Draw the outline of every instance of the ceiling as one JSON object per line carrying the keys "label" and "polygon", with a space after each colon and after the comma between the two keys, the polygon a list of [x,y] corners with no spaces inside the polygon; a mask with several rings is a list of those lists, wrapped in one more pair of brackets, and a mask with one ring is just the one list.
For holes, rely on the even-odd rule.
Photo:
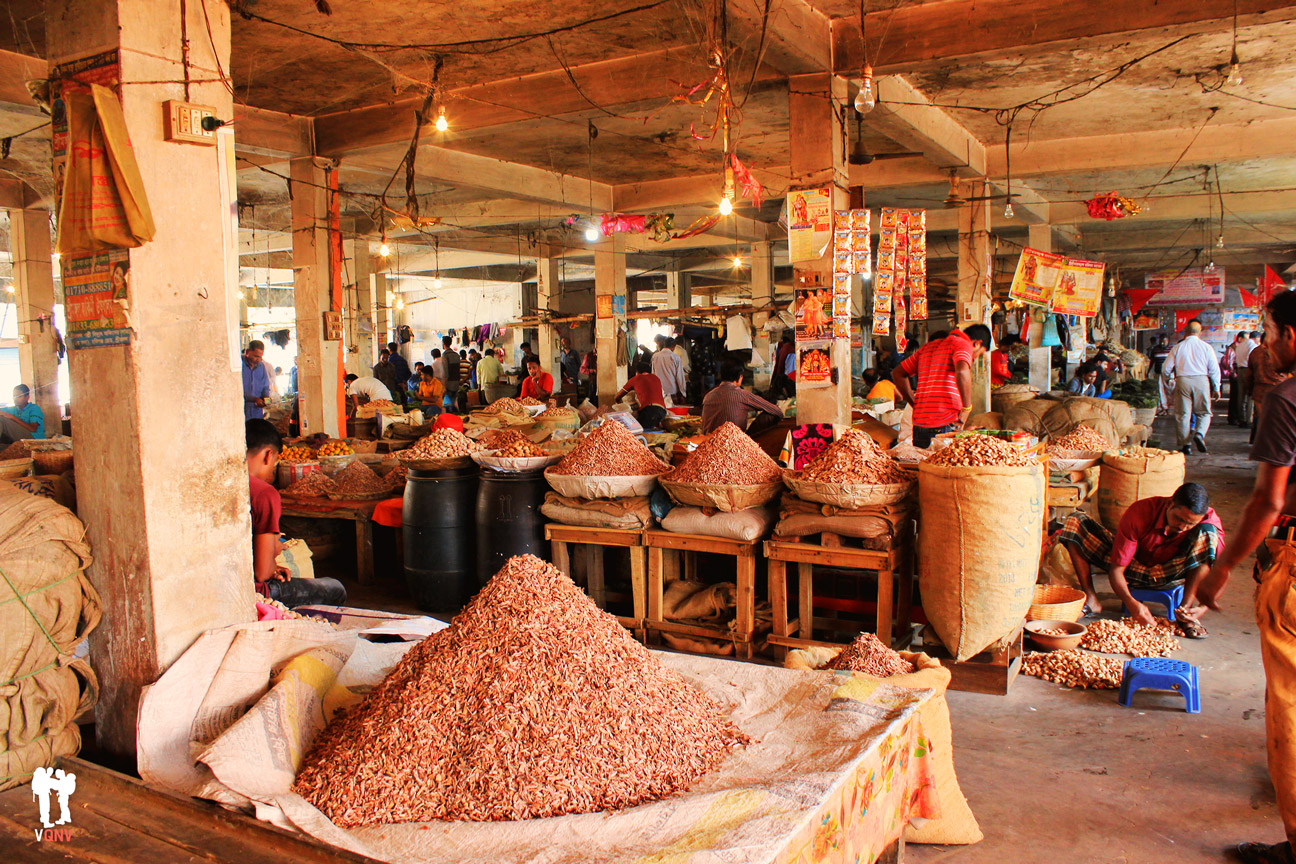
{"label": "ceiling", "polygon": [[[417,163],[420,212],[444,217],[440,226],[395,239],[414,261],[420,249],[461,250],[454,266],[486,272],[509,253],[534,263],[538,243],[549,243],[581,274],[591,255],[579,232],[562,226],[565,215],[590,213],[593,194],[607,188],[612,201],[652,202],[623,209],[675,212],[677,227],[705,213],[719,195],[723,149],[715,129],[715,103],[680,98],[713,75],[707,44],[724,32],[736,105],[733,150],[763,180],[774,203],[758,210],[748,206],[700,238],[659,245],[637,240],[631,268],[660,273],[663,261],[723,269],[737,247],[744,256],[753,241],[783,242],[776,201],[793,182],[789,102],[806,87],[826,87],[826,80],[795,77],[825,72],[858,28],[859,0],[727,0],[722,24],[719,0],[633,0],[628,4],[494,0],[457,4],[416,0],[330,0],[327,16],[308,0],[244,0],[234,4],[230,74],[238,103],[294,116],[284,122],[312,124],[317,141],[338,141],[346,230],[378,239],[374,199],[387,186],[405,154],[409,134],[401,131],[347,150],[351,138],[411,121],[422,91],[434,84],[451,125],[447,133],[425,132]],[[1296,149],[1296,81],[1296,3],[1245,3],[1235,32],[1232,2],[1205,0],[1190,12],[1139,10],[1102,0],[1048,22],[1040,5],[1023,0],[888,2],[867,3],[871,61],[938,106],[910,110],[902,134],[880,120],[888,107],[908,110],[879,83],[880,112],[846,124],[850,145],[859,137],[875,161],[851,170],[869,205],[929,206],[933,212],[933,282],[954,283],[957,273],[957,219],[941,210],[947,168],[976,173],[939,155],[952,139],[984,152],[984,169],[1000,192],[1010,184],[1054,224],[1057,247],[1100,257],[1134,280],[1143,269],[1211,257],[1230,267],[1230,282],[1250,280],[1262,265],[1296,262]],[[288,237],[287,154],[248,151],[240,165],[244,252],[286,262],[286,248],[255,250]],[[0,50],[36,58],[45,54],[43,3],[12,0],[0,21]],[[46,141],[35,135],[15,139],[0,175],[20,178],[44,195],[51,189]],[[479,183],[471,167],[442,171],[447,152],[537,168],[541,182]],[[1112,190],[1142,203],[1141,215],[1112,224],[1086,217],[1081,202]],[[995,201],[992,228],[1005,272],[1027,238],[1027,217],[1003,218]],[[0,103],[0,137],[41,122],[33,107],[14,97]],[[1223,82],[1235,40],[1244,82]],[[1016,9],[1023,24],[1003,25]]]}

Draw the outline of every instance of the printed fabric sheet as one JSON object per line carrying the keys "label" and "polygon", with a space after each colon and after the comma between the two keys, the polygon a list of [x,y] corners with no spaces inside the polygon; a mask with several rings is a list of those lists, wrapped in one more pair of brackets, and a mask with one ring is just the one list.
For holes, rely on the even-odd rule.
{"label": "printed fabric sheet", "polygon": [[727,707],[736,723],[755,739],[686,793],[624,811],[494,823],[437,822],[340,829],[290,787],[313,738],[337,710],[358,700],[392,668],[412,643],[371,643],[351,631],[301,619],[238,625],[204,634],[143,696],[138,731],[139,767],[145,782],[176,792],[211,799],[340,847],[384,861],[466,864],[486,860],[503,864],[583,862],[670,862],[674,864],[872,862],[899,837],[910,819],[939,816],[931,758],[917,710],[934,692],[896,687],[862,675],[845,687],[851,673],[810,672],[661,652],[660,660]]}

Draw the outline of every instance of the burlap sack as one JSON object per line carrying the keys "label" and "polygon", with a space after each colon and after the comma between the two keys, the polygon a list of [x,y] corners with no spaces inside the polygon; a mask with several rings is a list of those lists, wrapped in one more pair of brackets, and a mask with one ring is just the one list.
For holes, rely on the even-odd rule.
{"label": "burlap sack", "polygon": [[84,526],[65,508],[52,501],[7,486],[0,489],[0,789],[28,782],[34,769],[61,755],[73,755],[81,742],[73,719],[93,704],[98,685],[89,666],[72,655],[100,618],[99,598],[82,573],[90,561],[88,546],[83,542]]}
{"label": "burlap sack", "polygon": [[[1123,434],[1109,412],[1095,403],[1102,403],[1110,400],[1093,400],[1085,398],[1072,398],[1056,404],[1042,417],[1040,422],[1045,434],[1051,439],[1055,440],[1067,434],[1080,424],[1086,425],[1101,434],[1112,448],[1120,446]],[[1126,430],[1132,423],[1132,413],[1130,417],[1131,422],[1126,424]]]}
{"label": "burlap sack", "polygon": [[[911,825],[906,829],[905,841],[909,843],[943,845],[967,845],[976,843],[983,839],[983,835],[958,782],[952,758],[953,746],[948,704],[945,695],[952,674],[934,659],[923,653],[899,652],[915,666],[915,672],[883,679],[891,686],[936,691],[936,696],[923,705],[919,712],[923,727],[930,743],[937,794],[941,810],[940,816],[926,821],[920,826]],[[791,651],[783,664],[787,669],[820,670],[838,654],[840,649],[816,646]],[[838,691],[838,695],[849,695],[850,684]],[[865,673],[850,673],[866,677]]]}
{"label": "burlap sack", "polygon": [[706,512],[702,508],[687,506],[675,506],[661,521],[662,529],[676,533],[704,535],[749,542],[759,539],[767,534],[775,518],[772,510],[762,507],[732,512]]}
{"label": "burlap sack", "polygon": [[1037,398],[1027,401],[1018,402],[1003,410],[1002,428],[1006,430],[1023,431],[1038,437],[1044,435],[1044,428],[1041,422],[1042,417],[1051,409],[1057,405],[1055,401]]}
{"label": "burlap sack", "polygon": [[1045,475],[1041,465],[968,467],[919,464],[919,500],[921,527],[918,536],[918,573],[924,611],[946,648],[961,662],[973,656],[1012,632],[1021,623],[1032,601],[1039,565],[1046,498]]}
{"label": "burlap sack", "polygon": [[993,411],[970,416],[964,427],[969,430],[976,429],[996,430],[1004,430],[1004,415],[998,411]]}
{"label": "burlap sack", "polygon": [[1103,525],[1115,533],[1125,512],[1135,501],[1154,496],[1169,496],[1183,484],[1185,475],[1185,456],[1181,453],[1148,449],[1143,456],[1131,456],[1109,453],[1104,455],[1098,488],[1098,516]]}
{"label": "burlap sack", "polygon": [[638,497],[592,500],[587,500],[565,497],[553,492],[547,492],[541,508],[542,514],[552,521],[567,525],[627,530],[637,530],[649,527],[653,524],[648,497]]}
{"label": "burlap sack", "polygon": [[1038,394],[1038,389],[1028,384],[1006,384],[991,391],[991,408],[993,412],[1003,413],[1014,405],[1034,399]]}

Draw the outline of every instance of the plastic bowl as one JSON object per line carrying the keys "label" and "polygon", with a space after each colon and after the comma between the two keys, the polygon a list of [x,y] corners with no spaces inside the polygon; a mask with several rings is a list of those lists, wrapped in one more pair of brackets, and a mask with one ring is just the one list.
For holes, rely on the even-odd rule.
{"label": "plastic bowl", "polygon": [[[1027,622],[1025,626],[1026,634],[1037,645],[1049,651],[1076,648],[1089,627],[1078,623],[1060,620],[1036,620]],[[1068,635],[1060,636],[1039,632],[1045,630],[1065,630]]]}

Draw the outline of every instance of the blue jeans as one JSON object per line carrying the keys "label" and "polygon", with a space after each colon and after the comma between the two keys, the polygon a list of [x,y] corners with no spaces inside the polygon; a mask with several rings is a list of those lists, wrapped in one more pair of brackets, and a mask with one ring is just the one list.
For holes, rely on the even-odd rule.
{"label": "blue jeans", "polygon": [[933,438],[937,435],[956,430],[956,424],[948,424],[943,426],[932,428],[920,427],[915,425],[913,428],[913,442],[914,446],[921,449],[925,449],[929,447]]}

